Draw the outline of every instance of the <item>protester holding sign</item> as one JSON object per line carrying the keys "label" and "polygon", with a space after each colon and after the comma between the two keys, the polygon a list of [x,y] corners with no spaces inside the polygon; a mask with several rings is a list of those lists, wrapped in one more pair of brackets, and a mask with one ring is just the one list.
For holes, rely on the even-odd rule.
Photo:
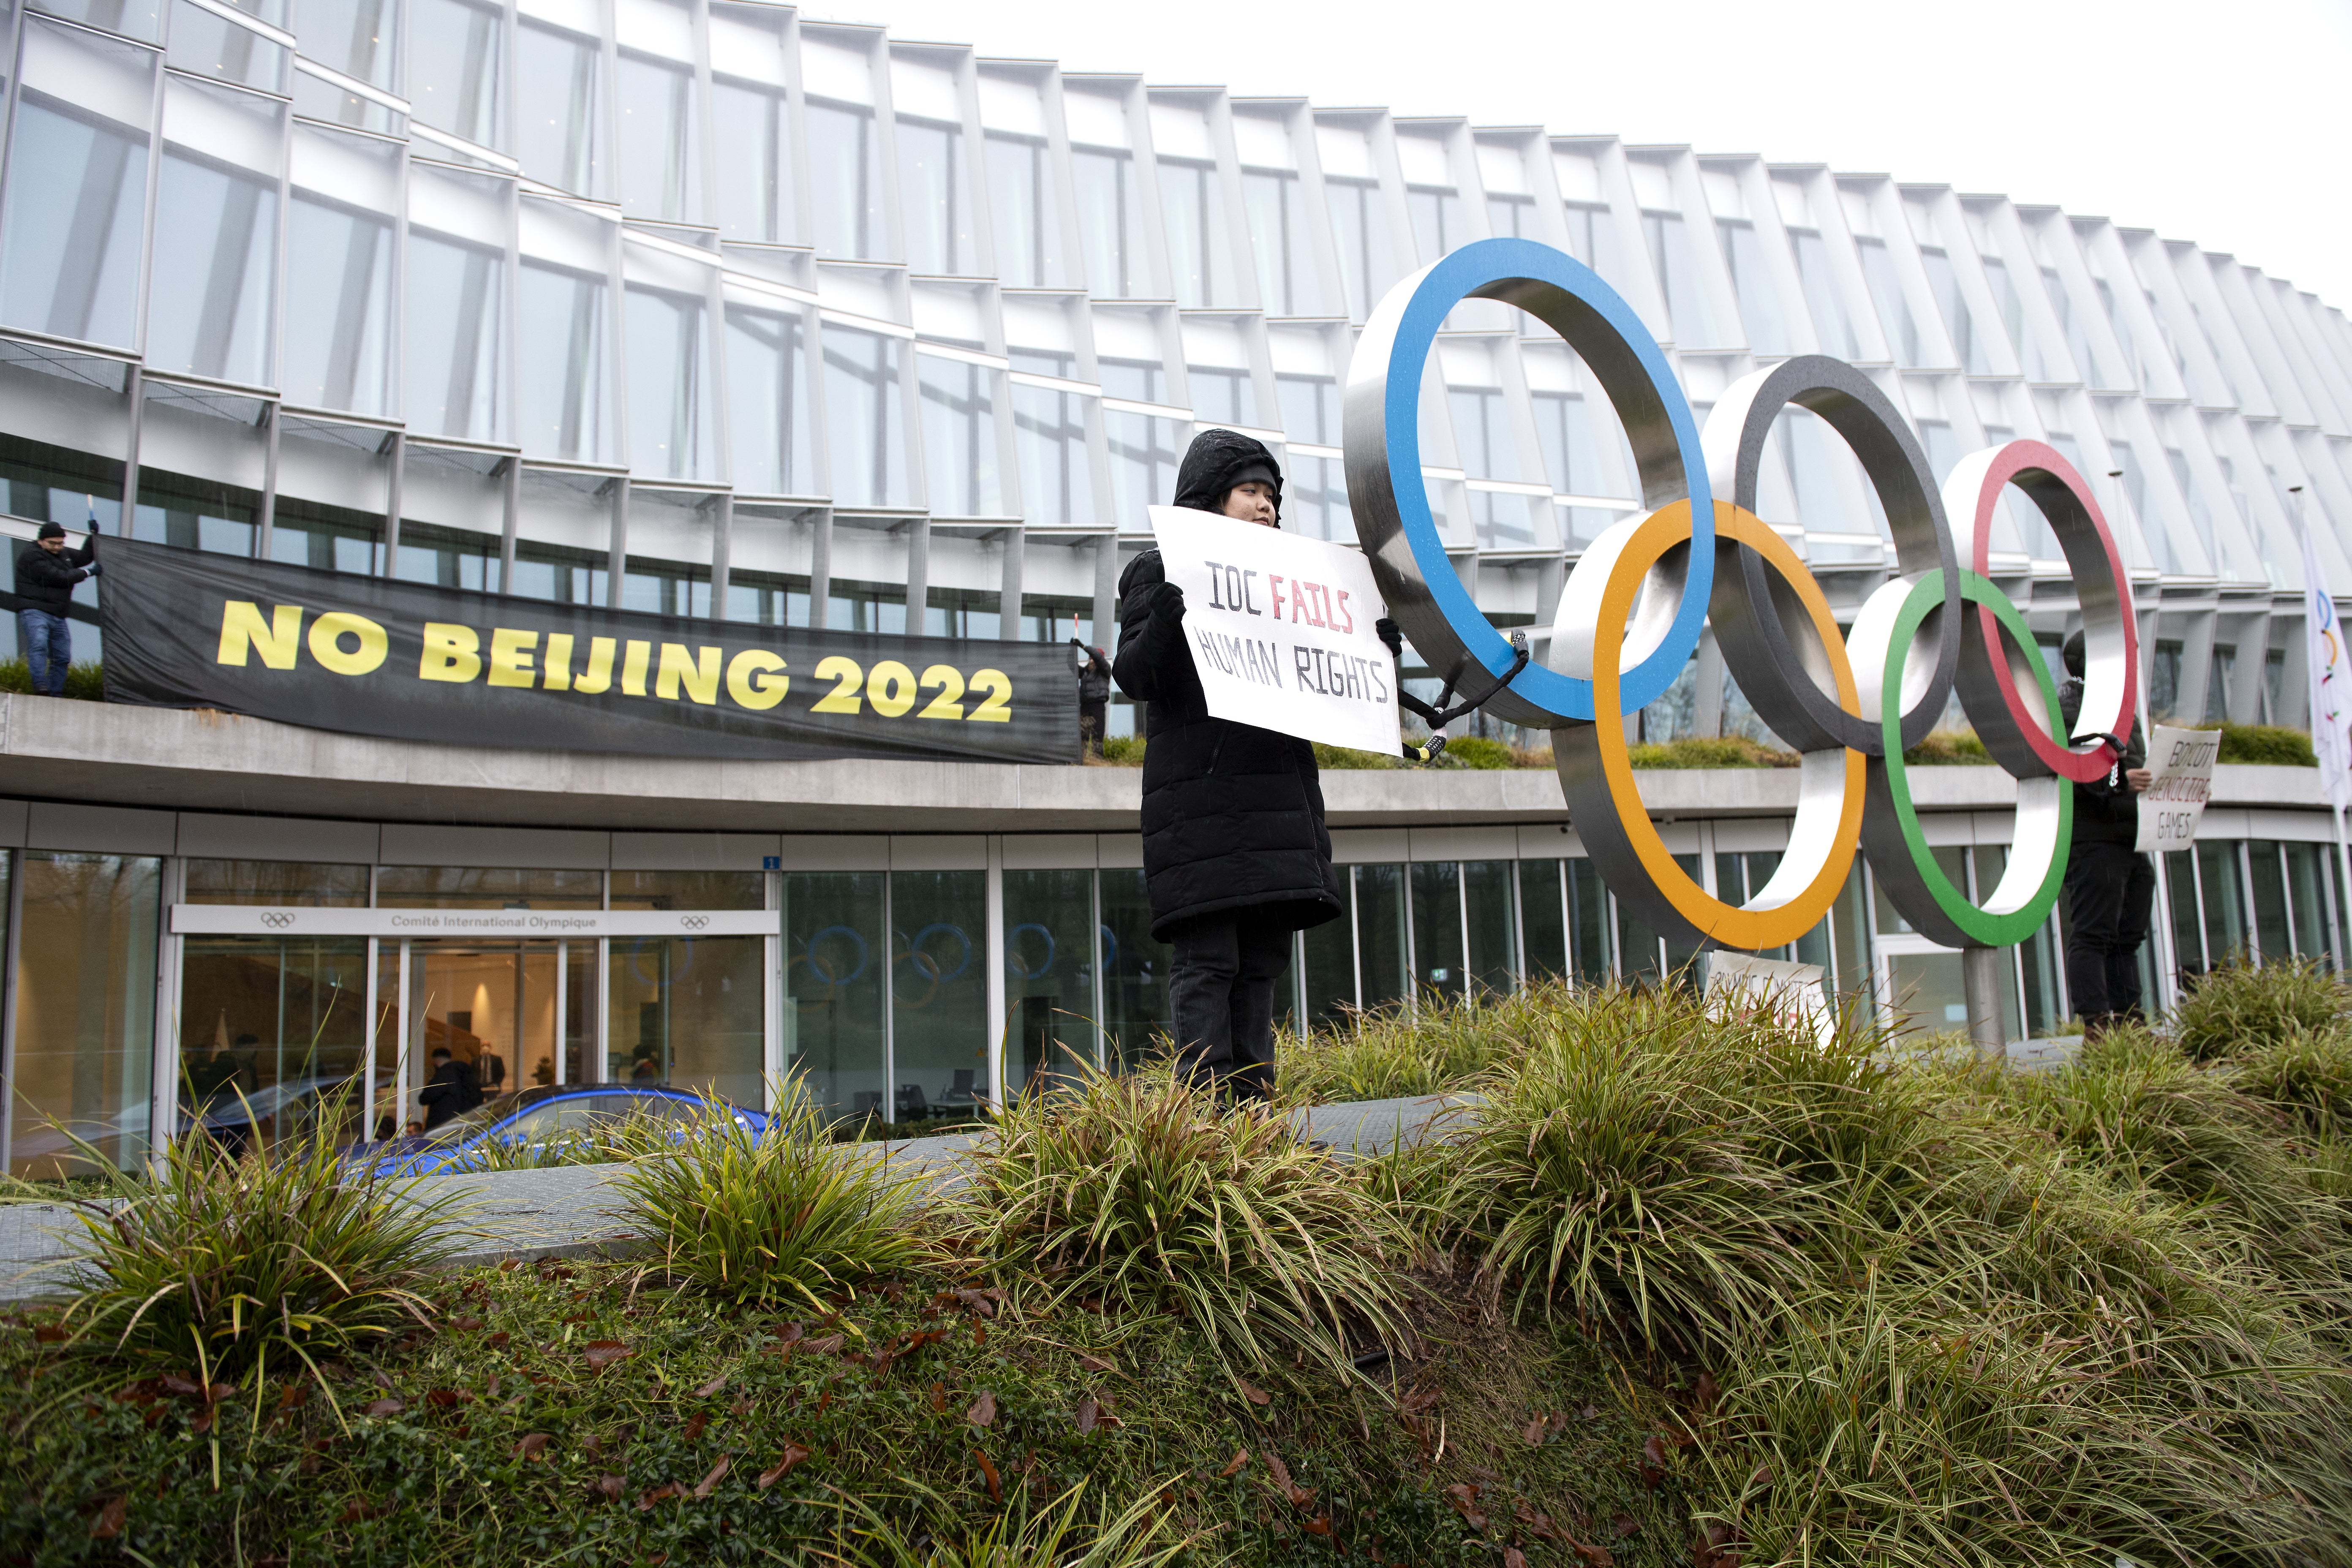
{"label": "protester holding sign", "polygon": [[[1293,932],[1337,918],[1343,909],[1312,745],[1297,736],[1212,716],[1184,631],[1185,595],[1166,576],[1160,552],[1151,549],[1129,564],[1120,580],[1121,627],[1114,669],[1119,688],[1145,708],[1142,824],[1153,936],[1173,945],[1171,1003],[1181,1069],[1238,1100],[1263,1100],[1274,1088],[1273,1032],[1276,984],[1288,965]],[[1278,530],[1282,477],[1269,451],[1255,438],[1213,428],[1196,437],[1180,468],[1174,504]]]}
{"label": "protester holding sign", "polygon": [[[2073,839],[2064,881],[2068,912],[2067,975],[2073,1007],[2093,1038],[2111,1026],[2143,1016],[2138,952],[2150,931],[2155,879],[2153,865],[2137,848],[2137,796],[2150,783],[2144,739],[2136,718],[2127,739],[2101,780],[2074,785]],[[2079,717],[2084,687],[2084,637],[2078,630],[2063,646],[2066,679],[2059,685],[2062,716],[2070,736]]]}

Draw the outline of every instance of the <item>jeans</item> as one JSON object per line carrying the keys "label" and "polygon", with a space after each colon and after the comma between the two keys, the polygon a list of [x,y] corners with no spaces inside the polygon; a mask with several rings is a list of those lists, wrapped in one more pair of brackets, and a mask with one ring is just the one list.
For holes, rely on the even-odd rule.
{"label": "jeans", "polygon": [[32,692],[62,697],[71,659],[70,621],[65,616],[30,608],[18,611],[20,640],[28,667]]}
{"label": "jeans", "polygon": [[1293,942],[1290,926],[1267,923],[1255,910],[1243,909],[1191,921],[1174,933],[1170,992],[1179,1070],[1196,1083],[1204,1081],[1223,1094],[1240,1100],[1269,1098],[1275,1086],[1273,1025],[1276,984],[1288,967]]}
{"label": "jeans", "polygon": [[2067,976],[2074,1012],[2087,1022],[2096,1024],[2142,1013],[2142,993],[2138,954],[2150,931],[2156,876],[2150,859],[2122,842],[2077,842],[2072,848],[2063,881],[2068,908]]}

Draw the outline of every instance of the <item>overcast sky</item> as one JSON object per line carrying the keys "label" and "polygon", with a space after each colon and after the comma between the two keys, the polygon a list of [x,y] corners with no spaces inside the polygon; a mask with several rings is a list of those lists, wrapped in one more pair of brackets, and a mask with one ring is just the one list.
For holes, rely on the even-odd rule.
{"label": "overcast sky", "polygon": [[1617,132],[1631,142],[1687,143],[1704,153],[1749,153],[2052,204],[2224,251],[2352,310],[2352,213],[2346,209],[2352,136],[2345,84],[2352,65],[2352,0],[1991,0],[1929,5],[1886,0],[1190,0],[1170,5],[1100,0],[1029,0],[1014,5],[942,0],[817,0],[806,17],[884,24],[898,37],[974,44],[983,55],[1057,59],[1068,69],[1139,72],[1155,84],[1221,84],[1240,94],[1306,95],[1319,105],[1385,105],[1402,114],[1466,115],[1478,124],[1540,124],[1556,132]]}

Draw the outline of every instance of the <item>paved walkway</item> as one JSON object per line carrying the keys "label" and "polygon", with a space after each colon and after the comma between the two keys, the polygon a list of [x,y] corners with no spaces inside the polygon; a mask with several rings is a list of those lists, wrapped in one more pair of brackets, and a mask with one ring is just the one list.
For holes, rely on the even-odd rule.
{"label": "paved walkway", "polygon": [[[637,1239],[619,1210],[618,1163],[426,1178],[417,1187],[418,1201],[446,1209],[461,1247],[452,1266],[589,1254],[631,1247]],[[1475,1096],[1444,1096],[1318,1106],[1298,1114],[1301,1132],[1343,1154],[1376,1153],[1433,1133],[1476,1104]],[[63,1294],[58,1270],[68,1262],[82,1228],[66,1205],[44,1204],[0,1204],[0,1303]],[[982,1134],[962,1134],[853,1146],[859,1153],[946,1184],[961,1179],[962,1162]]]}

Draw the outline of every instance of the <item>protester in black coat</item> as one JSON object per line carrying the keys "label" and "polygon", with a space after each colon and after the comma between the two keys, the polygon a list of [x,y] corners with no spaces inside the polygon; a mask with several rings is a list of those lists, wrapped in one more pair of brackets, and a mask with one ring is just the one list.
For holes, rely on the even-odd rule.
{"label": "protester in black coat", "polygon": [[[1157,551],[1146,551],[1127,567],[1119,582],[1121,628],[1114,671],[1120,689],[1145,708],[1142,826],[1152,934],[1174,947],[1170,996],[1177,1047],[1186,1071],[1243,1099],[1264,1098],[1274,1087],[1272,1026],[1275,984],[1288,964],[1293,932],[1336,918],[1343,909],[1312,747],[1303,739],[1211,716],[1185,641],[1183,593],[1166,579]],[[1263,444],[1228,430],[1211,429],[1196,437],[1180,468],[1174,504],[1279,527],[1280,472]]]}
{"label": "protester in black coat", "polygon": [[[2073,1009],[2095,1037],[2111,1026],[2143,1016],[2139,952],[2151,931],[2155,870],[2147,856],[2137,851],[2137,795],[2147,788],[2152,776],[2146,765],[2146,742],[2135,716],[2120,753],[2110,753],[2110,768],[2101,779],[2074,785],[2072,839],[2063,886],[2068,906],[2066,968]],[[2084,640],[2079,630],[2067,639],[2061,652],[2068,677],[2059,687],[2063,720],[2070,736],[2079,720],[2084,693]]]}
{"label": "protester in black coat", "polygon": [[19,647],[26,658],[31,689],[36,694],[62,695],[71,658],[70,622],[68,617],[75,585],[86,578],[97,576],[95,528],[79,551],[67,549],[63,526],[51,521],[40,526],[36,542],[22,549],[15,560],[14,588],[19,602]]}
{"label": "protester in black coat", "polygon": [[428,1131],[482,1103],[483,1097],[472,1065],[454,1059],[446,1047],[435,1047],[430,1058],[435,1071],[420,1092],[420,1100],[426,1109],[425,1126]]}

